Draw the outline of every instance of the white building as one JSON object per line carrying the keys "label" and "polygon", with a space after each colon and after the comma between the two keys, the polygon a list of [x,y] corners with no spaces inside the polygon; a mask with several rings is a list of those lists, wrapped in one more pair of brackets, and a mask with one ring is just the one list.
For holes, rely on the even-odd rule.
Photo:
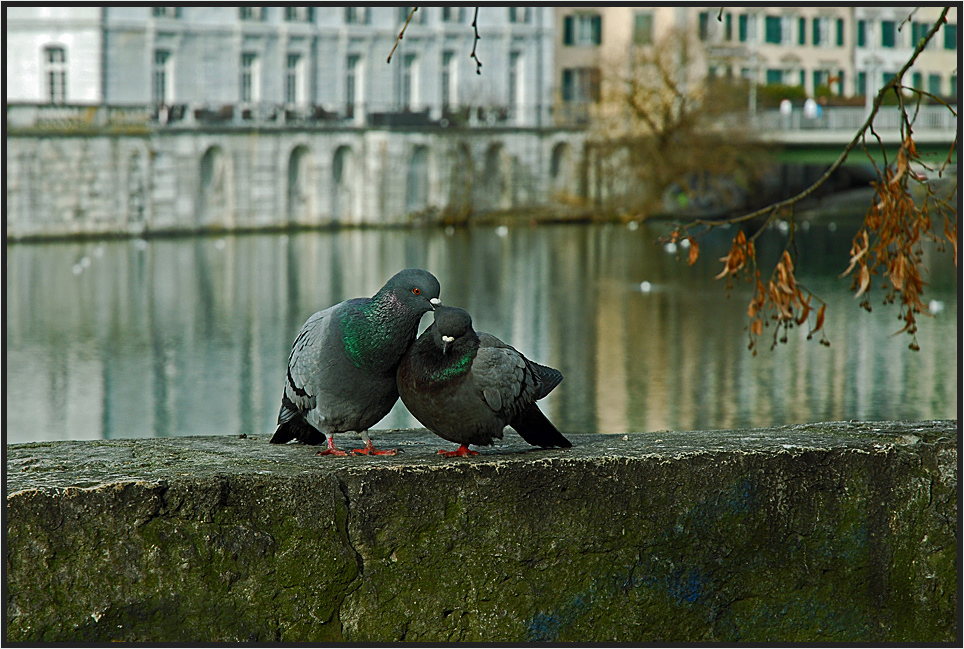
{"label": "white building", "polygon": [[[393,54],[397,36],[409,17],[412,7],[280,7],[140,7],[106,8],[106,97],[111,104],[204,105],[216,112],[230,106],[262,114],[283,105],[289,116],[329,116],[362,122],[373,112],[375,121],[387,119],[384,114],[411,113],[410,119],[469,119],[467,106],[488,108],[481,117],[530,127],[546,122],[552,66],[552,9],[540,7],[481,7],[478,19],[478,44],[472,26],[474,7],[421,7],[415,12]],[[470,54],[474,48],[483,65],[480,75]]]}
{"label": "white building", "polygon": [[63,5],[56,7],[13,6],[5,8],[6,80],[7,101],[49,104],[99,104],[104,100],[102,66],[103,59],[102,42],[103,8]]}

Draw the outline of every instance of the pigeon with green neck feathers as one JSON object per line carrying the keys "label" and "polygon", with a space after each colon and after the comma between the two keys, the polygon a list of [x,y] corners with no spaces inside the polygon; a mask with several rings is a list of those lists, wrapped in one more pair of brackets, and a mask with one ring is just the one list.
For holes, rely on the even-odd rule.
{"label": "pigeon with green neck feathers", "polygon": [[354,449],[352,453],[373,454],[395,454],[394,450],[376,451],[367,432],[370,427],[387,415],[398,398],[396,375],[399,362],[415,339],[421,317],[439,304],[440,284],[431,273],[418,269],[408,269],[395,274],[372,298],[357,298],[344,301],[309,317],[294,342],[288,363],[277,428],[270,442],[280,444],[295,440],[307,444],[327,443],[327,449],[318,454],[347,455],[335,447],[333,434],[356,430],[365,442],[365,449]]}
{"label": "pigeon with green neck feathers", "polygon": [[435,310],[433,323],[409,349],[398,368],[398,388],[402,401],[415,418],[440,437],[460,445],[456,451],[438,451],[446,457],[476,455],[469,445],[492,445],[495,439],[502,439],[505,425],[512,426],[528,444],[544,447],[572,447],[570,443],[542,413],[535,402],[548,394],[563,378],[560,371],[530,361],[515,349],[492,335],[474,331],[469,313],[456,307],[440,307]]}

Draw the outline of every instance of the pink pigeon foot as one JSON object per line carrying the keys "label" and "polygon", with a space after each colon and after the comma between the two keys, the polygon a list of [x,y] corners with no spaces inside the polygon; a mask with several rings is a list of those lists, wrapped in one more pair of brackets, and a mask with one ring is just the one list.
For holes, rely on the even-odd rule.
{"label": "pink pigeon foot", "polygon": [[470,450],[467,445],[463,444],[455,451],[438,450],[438,454],[447,457],[466,457],[480,454],[476,451]]}
{"label": "pink pigeon foot", "polygon": [[394,455],[397,453],[397,449],[376,450],[373,445],[370,439],[366,441],[365,448],[359,449],[352,449],[350,453],[361,455]]}
{"label": "pink pigeon foot", "polygon": [[333,436],[329,435],[327,439],[327,447],[325,450],[317,452],[316,455],[322,456],[327,455],[343,456],[347,456],[347,453],[336,448],[333,440]]}

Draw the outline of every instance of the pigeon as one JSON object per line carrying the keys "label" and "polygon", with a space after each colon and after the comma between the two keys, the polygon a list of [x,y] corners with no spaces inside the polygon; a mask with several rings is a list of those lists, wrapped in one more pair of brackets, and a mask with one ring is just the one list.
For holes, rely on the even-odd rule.
{"label": "pigeon", "polygon": [[440,284],[431,273],[420,269],[406,269],[393,276],[373,297],[349,299],[310,316],[295,339],[289,358],[277,429],[269,442],[281,444],[294,440],[314,445],[327,441],[327,448],[318,455],[347,455],[335,446],[333,435],[340,432],[357,431],[365,443],[365,449],[353,449],[353,453],[382,455],[395,454],[395,450],[375,451],[367,430],[389,412],[398,398],[396,375],[398,364],[415,339],[421,317],[439,304]]}
{"label": "pigeon", "polygon": [[529,445],[568,448],[572,445],[541,412],[535,402],[544,397],[562,381],[563,375],[558,370],[532,362],[515,349],[490,334],[474,331],[470,315],[465,310],[454,307],[440,307],[435,310],[433,323],[410,348],[398,367],[398,391],[403,402],[414,417],[430,430],[442,438],[461,445],[456,451],[439,450],[439,454],[447,457],[477,455],[468,445],[492,445],[494,439],[502,439],[504,426],[511,425]]}

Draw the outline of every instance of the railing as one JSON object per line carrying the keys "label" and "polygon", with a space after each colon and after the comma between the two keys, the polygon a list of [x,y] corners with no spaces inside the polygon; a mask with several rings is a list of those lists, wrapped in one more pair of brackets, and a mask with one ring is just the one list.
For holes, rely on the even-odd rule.
{"label": "railing", "polygon": [[[795,108],[788,114],[783,114],[777,109],[760,111],[752,122],[759,131],[791,131],[812,130],[835,131],[856,131],[866,120],[869,111],[864,107],[822,107],[818,116],[808,117],[802,109]],[[917,112],[913,123],[916,130],[941,130],[954,131],[958,119],[947,107],[940,105],[923,105]],[[874,128],[880,130],[897,130],[900,126],[901,114],[897,106],[883,106],[874,118]],[[914,105],[907,108],[909,116],[915,117]],[[958,108],[952,105],[955,114]]]}
{"label": "railing", "polygon": [[[282,128],[286,126],[355,127],[406,127],[437,126],[442,128],[536,126],[536,109],[532,107],[477,106],[445,107],[441,109],[400,110],[390,105],[361,104],[334,110],[318,105],[299,106],[257,103],[259,104],[144,106],[7,104],[6,123],[9,128],[97,129],[104,128],[151,127],[155,128],[212,126],[250,128]],[[778,109],[761,110],[753,118],[744,113],[734,113],[731,120],[716,120],[719,127],[725,122],[744,123],[761,132],[820,131],[856,131],[866,119],[867,109],[863,107],[821,107],[820,114],[810,117],[797,107],[786,115]],[[589,126],[592,118],[589,103],[559,103],[546,110],[546,119],[540,123],[544,126],[583,128]],[[954,131],[957,121],[955,114],[943,105],[924,105],[917,111],[912,107],[907,108],[917,130]],[[897,130],[900,125],[900,112],[896,106],[884,106],[877,114],[874,123],[877,130]]]}
{"label": "railing", "polygon": [[202,126],[276,128],[295,125],[333,127],[416,127],[423,126],[484,128],[489,127],[534,126],[538,124],[537,111],[541,109],[548,115],[548,107],[467,106],[417,109],[400,109],[395,105],[369,103],[343,106],[336,110],[321,105],[295,105],[256,103],[217,105],[180,104],[151,106],[61,105],[14,104],[6,106],[6,123],[9,128],[19,129],[40,128],[106,128],[139,125],[157,128]]}

